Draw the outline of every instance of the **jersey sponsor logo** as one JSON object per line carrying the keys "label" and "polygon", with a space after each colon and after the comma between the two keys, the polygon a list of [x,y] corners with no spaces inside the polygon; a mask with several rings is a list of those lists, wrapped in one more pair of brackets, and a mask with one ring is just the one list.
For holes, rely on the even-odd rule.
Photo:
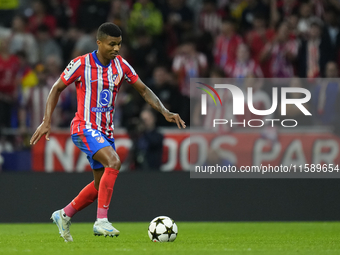
{"label": "jersey sponsor logo", "polygon": [[90,80],[90,84],[91,83],[98,81],[98,79],[94,80]]}
{"label": "jersey sponsor logo", "polygon": [[113,110],[113,106],[109,106],[111,107],[92,107],[91,110],[93,112],[106,112],[111,111]]}
{"label": "jersey sponsor logo", "polygon": [[99,101],[102,106],[107,106],[110,102],[111,97],[112,99],[112,92],[110,90],[106,89],[105,89],[101,91],[100,95],[100,99]]}

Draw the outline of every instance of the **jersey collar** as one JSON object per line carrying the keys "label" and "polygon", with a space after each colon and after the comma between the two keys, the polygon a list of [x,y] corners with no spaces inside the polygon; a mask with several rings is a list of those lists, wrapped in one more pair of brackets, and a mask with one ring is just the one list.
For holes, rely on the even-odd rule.
{"label": "jersey collar", "polygon": [[110,63],[107,65],[106,66],[101,63],[98,58],[96,54],[97,52],[97,50],[95,50],[91,53],[96,63],[102,67],[106,68],[110,66],[111,64],[111,60]]}

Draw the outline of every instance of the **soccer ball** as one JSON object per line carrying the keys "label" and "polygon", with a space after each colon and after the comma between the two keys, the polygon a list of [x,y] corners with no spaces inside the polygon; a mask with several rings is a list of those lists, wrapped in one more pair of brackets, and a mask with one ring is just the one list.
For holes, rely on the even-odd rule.
{"label": "soccer ball", "polygon": [[176,238],[178,233],[178,229],[176,223],[170,218],[166,216],[158,216],[151,221],[148,230],[148,234],[151,241],[156,242],[173,242]]}

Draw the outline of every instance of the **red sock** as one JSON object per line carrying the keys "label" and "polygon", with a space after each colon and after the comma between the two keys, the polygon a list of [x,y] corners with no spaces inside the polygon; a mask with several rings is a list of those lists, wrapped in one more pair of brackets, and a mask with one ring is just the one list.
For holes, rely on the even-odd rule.
{"label": "red sock", "polygon": [[72,217],[76,212],[80,211],[92,203],[97,199],[98,195],[98,191],[95,187],[94,185],[94,181],[92,181],[92,182],[83,188],[80,192],[77,197],[73,199],[71,203],[64,208],[64,211],[67,216]]}
{"label": "red sock", "polygon": [[112,195],[114,185],[119,171],[111,168],[105,168],[105,170],[100,182],[98,194],[98,201],[97,218],[107,218],[107,214]]}

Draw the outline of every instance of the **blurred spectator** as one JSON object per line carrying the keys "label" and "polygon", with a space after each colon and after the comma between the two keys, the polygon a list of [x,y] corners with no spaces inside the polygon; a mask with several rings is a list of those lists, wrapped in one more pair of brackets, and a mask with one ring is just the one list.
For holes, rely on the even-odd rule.
{"label": "blurred spectator", "polygon": [[320,76],[320,56],[323,54],[327,54],[327,49],[321,48],[321,28],[319,23],[313,21],[309,28],[307,40],[303,38],[299,46],[298,57],[298,73],[300,77],[315,78]]}
{"label": "blurred spectator", "polygon": [[338,67],[339,68],[337,64],[337,63],[331,61],[326,64],[325,77],[328,78],[338,78],[339,76],[338,69],[339,71]]}
{"label": "blurred spectator", "polygon": [[294,74],[293,62],[296,58],[298,50],[298,44],[296,40],[289,38],[289,31],[287,23],[284,22],[279,25],[275,39],[271,42],[267,43],[262,51],[260,58],[261,63],[269,62],[270,68],[270,77],[285,78],[292,77]]}
{"label": "blurred spectator", "polygon": [[6,0],[4,1],[0,1],[0,26],[10,27],[11,23],[11,21],[13,18],[17,9],[18,9],[19,5],[19,0]]}
{"label": "blurred spectator", "polygon": [[[253,25],[253,29],[249,31],[246,35],[246,42],[250,49],[251,55],[256,62],[260,64],[260,59],[261,53],[267,42],[271,42],[274,38],[275,36],[275,32],[272,28],[267,28],[266,20],[263,15],[256,15],[254,16]],[[268,62],[264,62],[261,64],[261,68],[265,77],[269,77],[270,75],[270,67]]]}
{"label": "blurred spectator", "polygon": [[186,122],[187,126],[189,125],[190,121],[190,99],[189,101],[190,93],[190,78],[194,78],[203,77],[207,69],[207,60],[206,56],[202,53],[196,51],[195,45],[193,41],[188,41],[179,46],[179,47],[173,61],[172,68],[173,72],[176,74],[179,86],[179,90],[182,96],[182,107],[179,113],[182,119]]}
{"label": "blurred spectator", "polygon": [[17,96],[17,79],[19,64],[19,60],[16,56],[9,53],[9,38],[1,39],[0,46],[0,110],[0,128],[5,127],[11,127],[11,116],[14,109],[15,109]]}
{"label": "blurred spectator", "polygon": [[19,60],[18,73],[18,79],[21,86],[19,87],[21,94],[26,92],[29,88],[36,86],[38,82],[38,78],[35,72],[29,63],[25,52],[21,51],[16,54]]}
{"label": "blurred spectator", "polygon": [[329,9],[327,10],[326,10],[324,15],[325,25],[323,29],[321,39],[322,42],[321,47],[326,50],[325,51],[321,56],[320,54],[320,63],[321,73],[324,77],[326,75],[325,74],[324,70],[327,62],[332,61],[339,61],[339,55],[340,37],[339,24],[337,18],[337,12],[333,9]]}
{"label": "blurred spectator", "polygon": [[172,65],[172,70],[176,75],[179,86],[179,90],[182,96],[182,107],[179,113],[182,119],[189,125],[190,121],[190,99],[189,101],[190,93],[190,78],[204,77],[206,73],[207,69],[207,58],[203,53],[197,52],[194,42],[189,40],[181,45],[180,45],[174,58]]}
{"label": "blurred spectator", "polygon": [[[248,88],[252,88],[252,103],[253,107],[257,110],[267,110],[271,108],[272,104],[271,99],[268,95],[267,93],[262,90],[263,84],[263,79],[257,79],[253,74],[249,74],[245,80],[243,86],[245,103],[244,101],[244,115],[239,115],[235,116],[238,122],[248,121],[251,119],[270,119],[272,118],[272,114],[263,116],[261,115],[257,115],[251,112],[249,109],[247,101],[248,95]],[[258,123],[254,124],[251,125],[259,125]]]}
{"label": "blurred spectator", "polygon": [[82,34],[78,40],[77,40],[76,44],[72,53],[72,58],[76,58],[77,57],[91,52],[95,50],[97,50],[98,46],[97,45],[97,37],[96,39],[97,32],[97,28],[92,30],[90,31],[92,32]]}
{"label": "blurred spectator", "polygon": [[54,16],[47,13],[47,4],[45,1],[41,0],[35,0],[32,5],[33,11],[33,15],[29,17],[28,28],[31,33],[35,34],[38,32],[38,28],[43,25],[47,28],[48,33],[52,36],[54,36],[55,31],[56,27],[57,24],[56,19]]}
{"label": "blurred spectator", "polygon": [[[288,19],[292,14],[298,13],[299,1],[297,0],[277,0],[272,2],[277,3],[276,7],[275,5],[274,7],[274,11],[272,8],[271,12],[276,11],[274,12],[278,12],[278,19],[274,21],[277,22],[281,22]],[[272,13],[271,13],[272,16],[276,14]]]}
{"label": "blurred spectator", "polygon": [[167,48],[167,53],[171,56],[173,52],[185,36],[191,35],[193,30],[193,14],[191,10],[185,5],[185,0],[167,0],[167,4],[162,11],[163,15],[163,19],[165,27],[165,32]]}
{"label": "blurred spectator", "polygon": [[262,78],[263,74],[261,69],[259,65],[255,60],[250,57],[250,53],[248,47],[244,44],[240,44],[237,49],[236,60],[235,62],[228,62],[228,63],[225,68],[225,72],[228,77],[235,78],[245,78],[250,75],[258,78]]}
{"label": "blurred spectator", "polygon": [[[28,62],[25,52],[22,51],[17,53],[17,55],[19,59],[19,69],[18,73],[19,87],[19,94],[17,102],[20,107],[22,104],[26,99],[29,95],[31,89],[37,85],[39,81],[36,72],[31,67]],[[29,123],[29,119],[26,118],[26,116],[22,110],[19,106],[17,117],[17,125],[20,129],[20,133],[22,134],[26,134],[27,132],[27,128]]]}
{"label": "blurred spectator", "polygon": [[183,34],[183,33],[190,32],[190,31],[193,27],[192,21],[193,19],[193,14],[191,10],[185,5],[185,1],[183,0],[167,0],[167,8],[164,10],[163,17],[165,20],[166,24],[173,28],[179,36]]}
{"label": "blurred spectator", "polygon": [[180,45],[174,58],[172,67],[174,71],[178,78],[179,86],[181,94],[188,97],[190,96],[190,78],[196,78],[204,76],[207,69],[207,59],[205,55],[201,53],[196,51],[195,45],[193,41],[188,41]]}
{"label": "blurred spectator", "polygon": [[123,31],[123,35],[126,30],[129,16],[129,7],[125,1],[121,0],[112,0],[111,3],[110,12],[109,12],[107,21],[115,24],[120,27]]}
{"label": "blurred spectator", "polygon": [[[76,91],[75,86],[69,86],[60,94],[58,104],[57,103],[59,113],[60,115],[56,124],[59,127],[69,127],[72,120],[75,114],[77,107],[77,102]],[[45,64],[46,72],[46,84],[47,88],[52,88],[52,87],[59,77],[62,70],[62,61],[60,57],[55,55],[50,55],[46,60]]]}
{"label": "blurred spectator", "polygon": [[86,0],[82,0],[81,2],[76,10],[77,23],[77,27],[87,33],[93,30],[98,28],[102,23],[106,22],[110,8],[110,3],[107,1]]}
{"label": "blurred spectator", "polygon": [[[299,126],[309,126],[313,124],[313,116],[308,116],[303,113],[295,104],[287,104],[286,107],[286,114],[285,119],[293,119],[297,121]],[[295,88],[303,88],[307,86],[301,82],[307,80],[300,79],[296,77],[295,77],[290,80],[290,82],[289,86]],[[294,93],[289,93],[287,94],[287,98],[293,99],[304,98],[305,96],[304,94],[296,92],[292,92]],[[310,102],[308,102],[303,104],[303,105],[307,110],[311,112],[311,108]],[[281,105],[279,105],[279,107],[280,111],[277,112],[281,112]]]}
{"label": "blurred spectator", "polygon": [[[286,19],[286,23],[287,21],[288,28],[290,32],[290,38],[298,38],[300,35],[300,33],[298,29],[299,17],[297,13],[293,13],[288,17]],[[316,18],[315,20],[317,20]]]}
{"label": "blurred spectator", "polygon": [[248,6],[243,10],[242,15],[240,27],[241,32],[246,32],[253,28],[252,27],[253,22],[256,15],[263,15],[264,17],[268,17],[268,21],[269,19],[269,15],[270,11],[269,6],[264,2],[266,1],[256,0],[247,0],[248,4]]}
{"label": "blurred spectator", "polygon": [[156,118],[153,112],[149,109],[146,109],[141,112],[140,116],[141,120],[140,134],[134,142],[134,157],[136,169],[143,170],[160,171],[160,167],[162,162],[163,144],[163,136],[156,128]]}
{"label": "blurred spectator", "polygon": [[[28,89],[28,91],[23,98],[20,105],[20,109],[19,116],[21,129],[25,129],[27,128],[32,131],[40,125],[44,115],[46,104],[47,99],[51,88],[48,86],[46,81],[47,75],[47,70],[41,64],[36,67],[36,71],[38,78],[38,84],[35,86]],[[58,118],[60,117],[60,112],[58,107],[56,107],[55,113],[52,118],[52,125],[53,127],[57,126],[58,122]]]}
{"label": "blurred spectator", "polygon": [[328,62],[326,65],[326,71],[325,69],[326,78],[330,79],[321,79],[319,84],[315,87],[314,92],[312,96],[312,100],[314,111],[314,115],[317,120],[317,124],[330,125],[335,123],[336,119],[339,119],[338,114],[336,109],[337,101],[339,93],[339,83],[337,80],[332,78],[338,78],[338,65],[334,62]]}
{"label": "blurred spectator", "polygon": [[192,11],[194,16],[195,16],[195,23],[197,23],[197,20],[196,19],[199,13],[202,9],[203,3],[205,0],[185,0],[186,4],[187,7]]}
{"label": "blurred spectator", "polygon": [[[311,1],[311,2],[313,5],[315,15],[319,18],[322,18],[324,13],[325,3],[326,1],[322,0],[314,0],[316,1]],[[329,3],[331,1],[327,1]],[[337,2],[336,0],[335,2]]]}
{"label": "blurred spectator", "polygon": [[[125,105],[129,105],[128,104],[131,99],[131,98],[130,94],[127,91],[127,86],[121,86],[119,91],[119,95],[116,100],[115,104],[114,113],[114,124],[115,128],[118,127],[123,127],[123,117],[124,107]],[[128,120],[126,118],[124,124],[127,124],[124,127],[127,127]]]}
{"label": "blurred spectator", "polygon": [[50,8],[53,12],[52,13],[56,20],[56,25],[58,29],[67,30],[71,23],[70,20],[72,12],[72,11],[68,4],[66,3],[69,1],[51,0],[50,1]]}
{"label": "blurred spectator", "polygon": [[325,14],[326,11],[330,9],[333,9],[338,12],[340,11],[340,2],[337,0],[315,0],[310,2],[313,4],[314,12],[318,18],[323,18]]}
{"label": "blurred spectator", "polygon": [[74,0],[68,1],[68,0],[64,2],[66,2],[68,6],[70,14],[70,21],[71,25],[77,25],[78,15],[78,11],[83,0]]}
{"label": "blurred spectator", "polygon": [[[244,11],[248,6],[248,0],[235,0],[231,1],[227,1],[227,2],[224,7],[222,7],[227,14],[231,16],[230,17],[235,19],[239,23],[240,23],[242,19],[242,15]],[[219,2],[221,2],[220,0]],[[225,0],[224,2],[226,2]]]}
{"label": "blurred spectator", "polygon": [[[63,64],[62,61],[61,57],[57,55],[51,55],[47,57],[45,61],[44,66],[46,70],[46,82],[48,86],[48,87],[52,88],[52,87],[59,77],[62,71]],[[74,86],[69,86],[72,87]]]}
{"label": "blurred spectator", "polygon": [[162,54],[162,50],[160,45],[154,39],[154,38],[143,30],[139,30],[141,31],[136,31],[135,36],[135,42],[132,47],[131,53],[132,59],[132,63],[136,71],[143,81],[152,76],[152,71],[155,66],[159,64]]}
{"label": "blurred spectator", "polygon": [[228,61],[233,62],[235,61],[236,57],[236,50],[239,44],[241,44],[243,41],[242,37],[236,34],[235,31],[235,25],[233,21],[231,20],[226,20],[222,22],[222,25],[220,34],[216,37],[214,49],[214,59],[215,65],[219,66],[220,68],[224,69],[228,62]]}
{"label": "blurred spectator", "polygon": [[225,78],[225,74],[223,69],[220,68],[215,66],[216,67],[211,68],[209,74],[209,78],[217,78],[217,79],[221,78]]}
{"label": "blurred spectator", "polygon": [[[173,84],[172,85],[171,76],[165,67],[159,66],[154,69],[153,74],[153,79],[149,84],[152,90],[159,98],[167,109],[172,112],[179,112],[181,108],[181,96],[179,92],[177,87]],[[172,126],[172,124],[165,120],[165,118],[159,113],[157,113],[157,126]]]}
{"label": "blurred spectator", "polygon": [[151,36],[158,36],[162,32],[163,24],[162,15],[161,13],[150,0],[137,0],[132,9],[130,13],[130,17],[128,23],[128,31],[133,38],[135,33],[139,30],[143,30],[147,34]]}
{"label": "blurred spectator", "polygon": [[48,28],[46,25],[40,25],[37,30],[37,38],[38,46],[39,58],[39,62],[44,63],[49,56],[53,55],[62,56],[62,50],[53,38],[51,38]]}
{"label": "blurred spectator", "polygon": [[330,9],[326,10],[324,15],[325,25],[323,33],[324,32],[325,33],[324,36],[328,36],[329,42],[332,47],[339,44],[338,39],[339,41],[339,23],[337,17],[338,13],[333,9]]}
{"label": "blurred spectator", "polygon": [[29,16],[32,12],[31,8],[32,4],[32,2],[35,0],[19,0],[19,7],[16,11],[16,13],[21,13],[25,15],[25,16]]}
{"label": "blurred spectator", "polygon": [[119,114],[121,115],[116,117],[120,117],[122,127],[127,127],[127,129],[130,124],[130,121],[134,118],[138,117],[145,102],[138,92],[131,86],[127,84],[123,84],[120,89],[118,99],[117,99],[119,107]]}
{"label": "blurred spectator", "polygon": [[215,1],[213,0],[204,0],[202,8],[199,14],[199,21],[198,19],[199,25],[199,31],[203,32],[207,32],[214,36],[216,36],[219,32],[221,28],[222,22],[222,17],[223,17],[222,13],[217,10]]}
{"label": "blurred spectator", "polygon": [[312,7],[311,3],[307,2],[305,2],[300,4],[299,13],[300,14],[299,21],[297,25],[297,28],[300,35],[304,35],[308,32],[311,22],[317,17],[313,17],[312,14]]}
{"label": "blurred spectator", "polygon": [[72,54],[74,50],[76,44],[79,38],[79,31],[75,27],[71,27],[66,31],[64,31],[64,33],[56,39],[56,40],[58,44],[62,50],[63,66],[67,66],[67,65],[70,61],[73,55]]}
{"label": "blurred spectator", "polygon": [[26,29],[27,19],[22,16],[17,15],[13,18],[12,23],[12,28],[8,29],[0,26],[0,37],[2,38],[9,37],[10,42],[9,43],[9,47],[10,53],[15,54],[21,51],[25,52],[26,55],[30,64],[33,65],[38,62],[38,49],[36,40],[33,35],[27,32]]}
{"label": "blurred spectator", "polygon": [[[327,0],[329,1],[324,1],[323,0],[324,4],[328,4],[329,8],[333,8],[337,10],[338,11],[340,11],[340,2],[336,0]],[[321,0],[317,1],[317,2],[321,2],[319,1]]]}

